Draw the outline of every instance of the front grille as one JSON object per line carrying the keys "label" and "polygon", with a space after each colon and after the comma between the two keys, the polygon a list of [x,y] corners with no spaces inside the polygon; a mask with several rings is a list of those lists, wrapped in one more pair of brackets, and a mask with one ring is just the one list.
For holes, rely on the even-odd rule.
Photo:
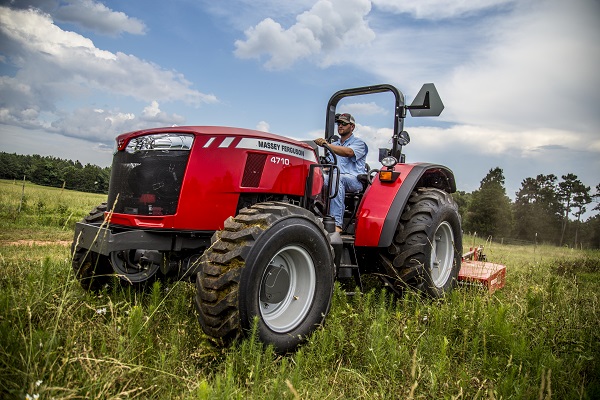
{"label": "front grille", "polygon": [[244,187],[255,187],[255,188],[259,186],[267,155],[263,153],[249,153],[247,157],[244,173],[241,186]]}
{"label": "front grille", "polygon": [[120,151],[116,153],[113,160],[108,200],[108,207],[116,213],[143,215],[172,215],[176,213],[182,183],[190,151],[186,150],[141,150],[136,152]]}

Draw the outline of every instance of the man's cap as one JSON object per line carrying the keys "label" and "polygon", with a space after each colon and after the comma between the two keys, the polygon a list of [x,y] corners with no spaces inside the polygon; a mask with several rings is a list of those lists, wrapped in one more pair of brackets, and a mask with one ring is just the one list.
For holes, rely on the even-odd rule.
{"label": "man's cap", "polygon": [[336,116],[337,117],[335,122],[343,122],[353,124],[355,125],[355,120],[353,116],[351,114],[347,113],[343,113]]}

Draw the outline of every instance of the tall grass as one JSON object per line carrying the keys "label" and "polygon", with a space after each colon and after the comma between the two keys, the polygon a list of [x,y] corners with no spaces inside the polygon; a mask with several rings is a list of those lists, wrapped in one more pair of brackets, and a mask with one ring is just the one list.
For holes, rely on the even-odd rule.
{"label": "tall grass", "polygon": [[[49,240],[54,239],[67,240],[72,238],[72,232],[76,222],[80,220],[95,206],[106,200],[106,195],[79,192],[58,188],[44,187],[21,181],[0,180],[0,241],[4,240],[13,241],[32,239],[34,237],[38,240]],[[16,231],[16,227],[22,228]]]}
{"label": "tall grass", "polygon": [[[599,326],[600,253],[556,248],[486,245],[489,261],[507,264],[507,286],[492,295],[473,287],[460,287],[444,300],[430,301],[410,292],[399,299],[379,287],[350,298],[337,286],[327,322],[297,352],[282,357],[257,342],[254,335],[226,349],[216,347],[201,331],[192,306],[193,286],[187,282],[157,283],[147,292],[137,292],[115,285],[97,294],[82,291],[71,272],[69,246],[47,243],[47,235],[63,232],[61,225],[46,226],[38,233],[37,226],[44,226],[34,208],[28,208],[27,217],[6,225],[5,237],[24,237],[46,242],[32,245],[0,240],[0,398],[51,398],[308,399],[508,398],[525,399],[592,399],[600,397]],[[78,215],[83,215],[101,200],[93,198]],[[79,202],[75,197],[66,203],[73,205]],[[9,197],[2,191],[2,202]]]}

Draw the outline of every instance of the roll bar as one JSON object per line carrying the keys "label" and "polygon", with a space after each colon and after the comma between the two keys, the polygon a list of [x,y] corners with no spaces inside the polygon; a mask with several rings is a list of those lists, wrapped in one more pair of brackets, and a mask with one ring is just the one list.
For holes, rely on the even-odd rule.
{"label": "roll bar", "polygon": [[412,104],[407,106],[405,102],[403,93],[393,86],[389,84],[383,84],[353,88],[341,90],[333,94],[329,101],[327,106],[326,119],[325,137],[328,141],[334,134],[336,109],[340,100],[346,97],[388,92],[393,93],[395,98],[394,116],[393,141],[392,154],[396,154],[401,147],[398,141],[400,135],[404,128],[404,121],[407,109],[413,117],[429,116],[439,116],[443,110],[444,106],[433,83],[428,83],[423,85]]}

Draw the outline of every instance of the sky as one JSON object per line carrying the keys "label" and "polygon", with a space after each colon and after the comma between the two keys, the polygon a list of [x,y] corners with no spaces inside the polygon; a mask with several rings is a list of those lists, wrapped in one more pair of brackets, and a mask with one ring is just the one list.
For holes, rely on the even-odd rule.
{"label": "sky", "polygon": [[[504,171],[507,196],[514,198],[524,179],[542,174],[574,174],[593,191],[600,180],[600,1],[596,0],[293,0],[140,0],[118,1],[76,0],[0,0],[0,151],[21,154],[41,154],[104,166],[111,165],[115,137],[120,133],[152,127],[179,125],[217,125],[256,129],[302,140],[324,136],[327,100],[338,90],[383,83],[395,85],[411,103],[423,83],[434,83],[444,103],[444,111],[439,117],[407,118],[404,125],[412,140],[404,149],[407,162],[431,162],[446,165],[455,172],[458,190],[473,192],[490,169],[500,167]],[[355,133],[369,144],[369,165],[377,168],[378,147],[389,147],[393,122],[393,98],[389,93],[343,99],[337,109],[354,114],[357,124]]]}

